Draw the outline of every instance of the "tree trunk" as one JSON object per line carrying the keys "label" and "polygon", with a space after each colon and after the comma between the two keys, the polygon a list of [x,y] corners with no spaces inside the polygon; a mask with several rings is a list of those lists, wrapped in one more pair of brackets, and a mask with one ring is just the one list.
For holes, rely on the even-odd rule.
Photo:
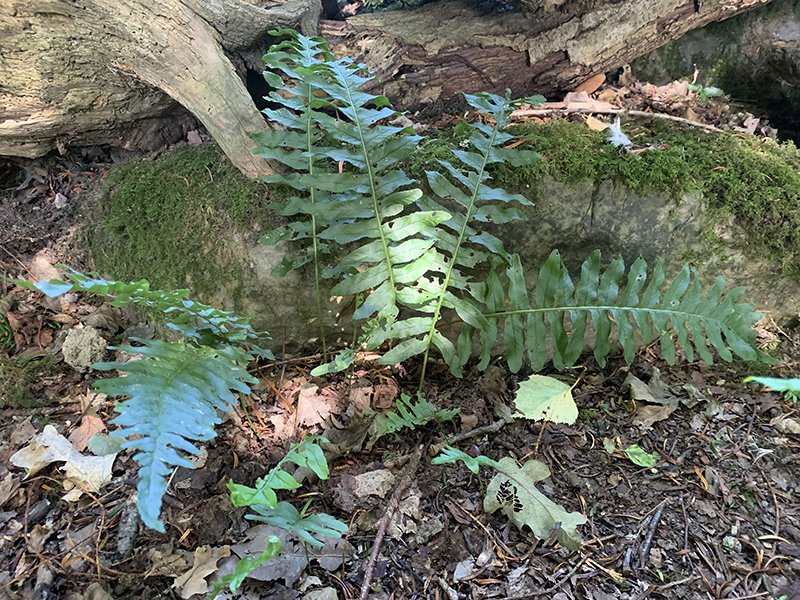
{"label": "tree trunk", "polygon": [[[438,100],[447,100],[460,92],[491,91],[501,93],[508,88],[517,96],[571,89],[593,75],[614,69],[696,28],[766,4],[771,0],[520,0],[530,13],[483,14],[466,0],[441,0],[418,9],[364,14],[353,17],[344,22],[322,21],[319,32],[330,41],[336,55],[348,55],[363,61],[380,77],[373,90],[380,89],[400,108],[415,109]],[[540,10],[536,17],[530,14],[537,6]]]}
{"label": "tree trunk", "polygon": [[315,32],[320,10],[318,0],[290,0],[264,9],[240,0],[13,0],[1,0],[0,11],[0,155],[34,157],[67,145],[104,144],[132,148],[165,141],[194,122],[179,106],[183,107],[200,120],[242,173],[254,177],[269,170],[263,160],[253,157],[249,134],[266,127],[230,57],[265,39],[267,30],[286,26]]}
{"label": "tree trunk", "polygon": [[[269,28],[289,27],[315,33],[321,9],[320,0],[0,0],[0,155],[33,157],[71,145],[108,144],[129,149],[173,142],[194,125],[192,115],[202,122],[232,161],[244,173],[252,177],[268,172],[268,165],[252,155],[249,134],[266,127],[242,79],[247,65],[260,72],[258,57],[267,48]],[[465,0],[441,0],[418,9],[360,15],[345,22],[322,21],[322,31],[338,53],[362,58],[380,75],[385,93],[401,108],[416,107],[466,91],[511,89],[518,95],[567,88],[593,74],[619,66],[692,29],[766,3],[771,0],[519,0],[526,12],[494,16],[482,14]]]}

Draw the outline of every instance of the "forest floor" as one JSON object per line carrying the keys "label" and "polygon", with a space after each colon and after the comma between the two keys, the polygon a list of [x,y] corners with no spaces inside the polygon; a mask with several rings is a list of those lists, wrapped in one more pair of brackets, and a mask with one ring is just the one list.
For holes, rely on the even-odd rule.
{"label": "forest floor", "polygon": [[[227,481],[249,484],[269,470],[295,440],[321,432],[344,451],[331,461],[331,479],[302,489],[297,502],[309,501],[311,511],[326,511],[351,526],[345,540],[316,551],[286,538],[282,555],[252,574],[239,593],[217,598],[326,600],[359,597],[381,515],[396,507],[373,571],[370,598],[519,598],[612,600],[657,598],[800,599],[800,503],[795,492],[800,482],[800,401],[741,382],[752,370],[746,364],[663,363],[651,348],[642,348],[630,369],[617,355],[602,369],[588,354],[578,367],[557,375],[571,384],[580,415],[574,426],[500,420],[523,377],[507,373],[499,365],[456,381],[437,368],[430,374],[425,396],[438,408],[459,408],[455,420],[368,443],[365,426],[353,415],[354,408],[389,409],[402,392],[415,389],[415,363],[402,369],[378,366],[367,358],[346,376],[311,377],[319,357],[294,355],[252,367],[260,383],[222,425],[195,470],[178,469],[171,478],[163,513],[167,534],[138,529],[133,508],[136,467],[129,451],[115,456],[111,480],[96,494],[75,494],[60,462],[28,476],[9,459],[52,425],[83,456],[93,434],[113,428],[114,402],[90,388],[97,372],[81,373],[65,364],[59,353],[68,329],[93,322],[113,344],[143,327],[132,315],[102,307],[97,300],[70,295],[58,302],[0,281],[0,361],[0,598],[92,600],[204,597],[210,582],[231,570],[236,558],[260,553],[272,529],[251,523],[230,502]],[[53,264],[68,257],[69,236],[80,212],[75,200],[85,183],[103,176],[103,157],[83,155],[37,161],[24,180],[0,181],[0,269],[9,277],[47,278],[56,274]],[[432,465],[430,448],[447,441],[471,455],[544,461],[551,473],[538,487],[552,501],[588,517],[579,551],[568,551],[552,539],[539,540],[513,526],[501,513],[485,514],[483,498],[491,472],[475,476],[464,467]],[[800,361],[800,329],[765,323],[760,338],[783,362],[776,376],[796,375]],[[658,460],[653,467],[638,466],[626,451],[637,445]]]}

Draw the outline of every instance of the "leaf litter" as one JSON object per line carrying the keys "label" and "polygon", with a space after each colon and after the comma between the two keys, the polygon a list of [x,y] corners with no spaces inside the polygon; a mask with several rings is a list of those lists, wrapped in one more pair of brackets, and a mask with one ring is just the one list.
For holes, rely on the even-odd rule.
{"label": "leaf litter", "polygon": [[[71,600],[131,597],[198,598],[236,559],[261,552],[268,531],[248,524],[223,494],[226,481],[251,483],[275,464],[290,442],[321,431],[327,438],[333,478],[325,485],[311,481],[303,489],[310,510],[325,510],[352,525],[346,542],[320,551],[287,538],[284,562],[263,565],[263,577],[246,580],[240,598],[356,597],[380,519],[415,446],[470,434],[456,446],[471,456],[484,455],[507,466],[513,477],[433,465],[423,457],[408,489],[402,494],[374,569],[372,597],[571,598],[706,597],[710,589],[719,598],[780,596],[800,574],[800,508],[794,491],[798,486],[796,407],[778,393],[740,384],[746,372],[735,366],[666,365],[643,351],[631,371],[614,359],[601,371],[588,359],[581,379],[570,391],[572,404],[534,398],[531,410],[550,421],[511,420],[512,398],[525,397],[525,383],[494,365],[483,375],[456,382],[442,374],[432,377],[426,398],[438,409],[460,408],[456,420],[371,440],[374,417],[364,416],[363,408],[381,411],[393,406],[413,378],[390,368],[360,368],[349,377],[310,378],[313,361],[259,367],[264,386],[223,425],[201,471],[178,472],[166,502],[167,535],[139,531],[131,555],[121,559],[117,552],[123,509],[131,500],[134,466],[128,453],[103,447],[103,426],[114,416],[111,402],[90,392],[86,381],[59,362],[42,390],[56,405],[4,410],[0,422],[0,590],[14,597],[31,598],[35,588]],[[17,289],[14,316],[16,352],[43,348],[58,357],[58,334],[41,335],[41,317],[66,329],[99,311],[75,298],[50,306]],[[73,483],[104,482],[77,502],[62,502],[71,462]],[[681,102],[683,87],[650,91],[652,106]],[[596,100],[612,104],[629,93],[607,82],[592,93]],[[123,336],[134,324],[96,317],[95,323],[110,336]],[[798,333],[779,338],[792,367],[797,368]],[[84,461],[107,452],[102,478],[95,481]],[[563,511],[527,510],[547,498]],[[658,459],[653,469],[635,464],[631,455]],[[494,491],[494,513],[484,511],[485,492]],[[10,459],[23,447],[29,448],[27,461]],[[579,548],[565,533],[581,533]],[[581,372],[571,370],[565,380],[577,381]],[[26,464],[39,470],[24,479]]]}

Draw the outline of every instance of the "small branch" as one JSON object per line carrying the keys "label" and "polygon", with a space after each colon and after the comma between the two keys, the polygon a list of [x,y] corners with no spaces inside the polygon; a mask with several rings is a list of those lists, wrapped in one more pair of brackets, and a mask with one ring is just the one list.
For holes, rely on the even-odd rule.
{"label": "small branch", "polygon": [[360,592],[359,600],[366,600],[369,595],[370,587],[377,561],[389,523],[400,502],[404,492],[408,487],[419,466],[426,445],[420,445],[412,455],[402,474],[400,479],[390,498],[384,514],[379,523],[370,558],[366,568],[364,578]]}
{"label": "small branch", "polygon": [[451,446],[462,441],[483,435],[487,433],[494,433],[498,431],[507,424],[513,422],[513,419],[500,418],[501,419],[489,425],[473,429],[469,431],[453,435],[430,447],[433,455],[437,454],[446,446]]}
{"label": "small branch", "polygon": [[545,116],[553,114],[605,114],[667,120],[714,132],[723,132],[723,130],[715,126],[702,123],[688,119],[671,115],[660,113],[655,113],[639,110],[617,109],[566,108],[538,108],[536,109],[530,109],[518,110],[512,113],[511,117],[516,118],[532,116]]}
{"label": "small branch", "polygon": [[647,534],[641,549],[639,559],[639,568],[643,568],[649,556],[649,552],[654,538],[655,533],[661,518],[667,500],[664,500],[658,507],[648,523]]}

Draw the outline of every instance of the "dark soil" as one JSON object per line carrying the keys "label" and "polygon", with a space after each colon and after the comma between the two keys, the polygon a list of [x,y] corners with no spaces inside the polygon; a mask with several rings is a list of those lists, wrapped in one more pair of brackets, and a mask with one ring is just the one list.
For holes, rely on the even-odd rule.
{"label": "dark soil", "polygon": [[[433,466],[427,451],[414,474],[375,566],[371,598],[388,598],[694,599],[800,599],[800,504],[794,491],[800,481],[797,400],[741,383],[750,370],[747,365],[664,364],[646,347],[629,370],[618,357],[601,370],[589,356],[580,367],[562,375],[569,381],[581,380],[573,391],[581,414],[574,426],[513,421],[493,433],[469,436],[456,446],[474,456],[536,458],[548,464],[552,475],[538,485],[548,498],[587,517],[581,550],[570,553],[553,539],[540,540],[515,528],[499,513],[488,515],[481,509],[490,471],[474,477],[466,468]],[[274,465],[291,442],[318,430],[331,437],[347,432],[348,406],[358,398],[378,409],[389,407],[400,390],[414,390],[414,374],[364,365],[349,378],[315,379],[308,374],[315,362],[294,356],[253,370],[262,382],[245,411],[238,406],[210,445],[202,468],[175,472],[163,511],[167,534],[138,530],[131,500],[135,491],[135,465],[127,451],[117,456],[112,484],[75,502],[64,502],[64,473],[52,466],[28,478],[8,460],[49,424],[69,436],[89,413],[108,423],[114,417],[113,400],[93,396],[90,375],[78,374],[60,360],[58,349],[64,331],[97,310],[88,299],[74,299],[69,311],[25,290],[10,287],[9,322],[13,322],[14,342],[0,349],[0,358],[9,360],[32,354],[51,357],[51,369],[31,388],[40,405],[0,408],[0,598],[93,600],[179,598],[174,579],[191,569],[194,551],[203,546],[226,550],[258,533],[228,499],[227,481],[250,484]],[[387,470],[400,479],[408,458],[420,444],[429,445],[497,422],[496,407],[511,404],[519,378],[498,367],[457,381],[434,369],[426,395],[439,408],[458,407],[462,413],[450,424],[383,438],[368,451],[360,442],[331,462],[332,479],[298,490],[314,510],[327,511],[351,526],[346,545],[338,548],[342,564],[328,571],[315,561],[295,580],[246,581],[239,598],[358,598],[380,517],[390,503],[391,491],[383,497],[356,498],[350,490],[354,476]],[[103,173],[102,162],[72,158],[52,158],[4,175],[0,200],[0,265],[13,277],[24,273],[20,264],[46,247],[63,257],[63,236],[70,226],[70,201],[87,181]],[[656,368],[674,396],[691,401],[645,431],[633,423],[638,406],[622,388],[629,372],[648,383]],[[315,383],[338,421],[291,427],[302,385]],[[775,375],[796,374],[800,353],[799,331],[772,328],[772,341],[784,365]],[[659,458],[655,468],[641,468],[630,461],[622,450],[635,443]],[[57,192],[67,197],[65,208],[54,207]]]}

